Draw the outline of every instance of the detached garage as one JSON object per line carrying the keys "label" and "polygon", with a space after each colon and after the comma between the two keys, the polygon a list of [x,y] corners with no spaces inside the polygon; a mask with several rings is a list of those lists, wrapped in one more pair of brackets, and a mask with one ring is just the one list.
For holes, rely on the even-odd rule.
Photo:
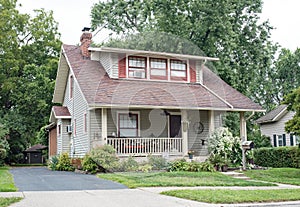
{"label": "detached garage", "polygon": [[42,151],[48,148],[49,147],[39,144],[38,144],[29,148],[24,151],[25,163],[28,164],[43,164],[44,162],[42,154]]}

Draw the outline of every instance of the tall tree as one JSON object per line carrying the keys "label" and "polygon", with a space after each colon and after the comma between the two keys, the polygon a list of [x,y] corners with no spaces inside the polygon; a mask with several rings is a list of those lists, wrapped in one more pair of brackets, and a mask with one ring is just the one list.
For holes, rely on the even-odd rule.
{"label": "tall tree", "polygon": [[49,116],[50,106],[56,71],[58,56],[61,44],[56,21],[54,20],[52,12],[47,12],[43,10],[35,10],[35,15],[21,14],[16,8],[17,0],[0,0],[0,25],[2,29],[0,37],[0,102],[1,106],[0,113],[2,119],[0,124],[4,125],[8,132],[8,141],[10,145],[10,157],[11,161],[18,161],[22,151],[26,147],[35,143],[35,137],[41,127],[47,124],[47,117]]}
{"label": "tall tree", "polygon": [[286,96],[285,97],[284,103],[288,105],[288,110],[290,111],[294,111],[295,113],[294,117],[290,120],[286,122],[285,126],[285,130],[289,133],[294,133],[298,135],[300,135],[300,87],[299,87]]}

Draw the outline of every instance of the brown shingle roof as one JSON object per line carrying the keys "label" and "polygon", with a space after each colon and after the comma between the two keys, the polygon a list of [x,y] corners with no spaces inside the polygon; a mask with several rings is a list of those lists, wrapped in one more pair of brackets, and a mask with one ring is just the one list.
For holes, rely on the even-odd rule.
{"label": "brown shingle roof", "polygon": [[212,72],[208,68],[204,68],[204,86],[199,84],[189,84],[169,82],[125,80],[125,79],[110,79],[99,61],[95,61],[84,59],[80,53],[80,49],[76,46],[64,45],[63,47],[67,58],[83,93],[89,105],[102,106],[106,105],[127,106],[146,106],[165,107],[217,109],[222,110],[263,110],[260,106],[228,85]]}
{"label": "brown shingle roof", "polygon": [[35,145],[25,150],[24,152],[35,152],[43,150],[48,148],[49,147],[40,144],[36,144],[38,145]]}
{"label": "brown shingle roof", "polygon": [[52,109],[54,113],[55,117],[67,117],[71,116],[67,107],[61,106],[53,106]]}
{"label": "brown shingle roof", "polygon": [[282,104],[284,105],[279,105],[278,107],[271,111],[266,114],[255,121],[255,122],[260,124],[263,123],[267,123],[276,121],[282,116],[279,116],[287,111],[287,105]]}

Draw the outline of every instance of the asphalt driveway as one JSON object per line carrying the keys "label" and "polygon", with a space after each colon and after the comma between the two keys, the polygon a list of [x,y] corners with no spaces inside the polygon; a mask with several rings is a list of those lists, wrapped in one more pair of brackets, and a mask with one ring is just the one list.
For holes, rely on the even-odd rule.
{"label": "asphalt driveway", "polygon": [[127,187],[121,184],[116,183],[111,181],[100,179],[93,175],[81,174],[72,172],[58,171],[53,171],[49,170],[45,167],[20,167],[16,168],[12,168],[10,171],[13,175],[15,184],[20,191],[67,191],[90,190],[109,190],[126,189]]}

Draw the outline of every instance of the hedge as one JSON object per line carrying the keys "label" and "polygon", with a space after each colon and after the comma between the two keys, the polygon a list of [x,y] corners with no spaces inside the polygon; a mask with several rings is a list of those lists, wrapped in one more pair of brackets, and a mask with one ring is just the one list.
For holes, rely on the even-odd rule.
{"label": "hedge", "polygon": [[285,167],[300,168],[300,148],[297,146],[293,147],[281,147],[263,148],[255,149],[254,152],[254,163],[257,165],[265,167],[271,167],[278,168]]}

